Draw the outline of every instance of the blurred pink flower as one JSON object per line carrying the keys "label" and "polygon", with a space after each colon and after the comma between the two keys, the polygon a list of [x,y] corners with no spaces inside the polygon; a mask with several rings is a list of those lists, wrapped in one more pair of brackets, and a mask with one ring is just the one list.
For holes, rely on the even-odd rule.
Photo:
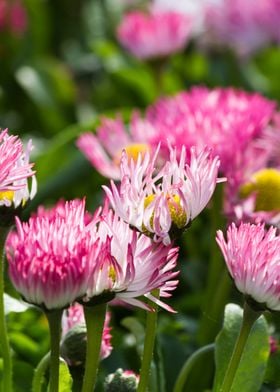
{"label": "blurred pink flower", "polygon": [[85,200],[76,201],[66,202],[64,206],[64,213],[34,217],[30,218],[25,224],[16,218],[16,231],[9,234],[6,244],[6,250],[9,267],[9,275],[14,286],[26,301],[49,309],[64,308],[86,293],[89,271],[89,253],[92,248],[93,238],[84,223]]}
{"label": "blurred pink flower", "polygon": [[24,7],[21,2],[22,1],[16,0],[12,5],[11,3],[10,14],[10,23],[11,29],[15,34],[20,35],[21,35],[26,31],[27,27],[27,16],[26,11]]}
{"label": "blurred pink flower", "polygon": [[154,136],[155,132],[151,124],[146,121],[141,119],[137,113],[134,113],[129,128],[127,129],[120,116],[115,119],[111,119],[105,117],[101,119],[101,123],[97,130],[96,136],[89,132],[82,134],[77,141],[77,145],[94,167],[104,176],[114,179],[120,179],[120,171],[119,167],[122,150],[125,148],[130,157],[136,160],[139,153],[143,153],[150,150],[150,143]]}
{"label": "blurred pink flower", "polygon": [[118,28],[117,34],[119,40],[124,47],[135,56],[142,60],[154,58],[164,57],[181,50],[185,47],[189,38],[191,30],[191,19],[183,13],[173,12],[152,12],[148,14],[137,11],[128,13],[124,16],[122,21]]}
{"label": "blurred pink flower", "polygon": [[10,31],[16,35],[21,36],[26,30],[28,21],[27,20],[27,15],[26,10],[24,6],[20,0],[0,0],[0,29]]}
{"label": "blurred pink flower", "polygon": [[225,239],[222,231],[217,231],[217,242],[220,247],[230,274],[233,279],[235,284],[239,291],[252,299],[260,305],[265,306],[271,310],[280,310],[280,267],[279,263],[280,253],[280,237],[276,235],[276,228],[270,228],[267,232],[263,224],[255,225],[247,223],[241,223],[238,229],[234,223],[227,229],[227,238]]}
{"label": "blurred pink flower", "polygon": [[0,0],[0,28],[1,30],[5,28],[6,21],[7,9],[7,1],[5,0]]}
{"label": "blurred pink flower", "polygon": [[262,164],[260,160],[265,161],[267,153],[261,150],[258,145],[254,146],[254,140],[260,137],[272,119],[275,112],[276,103],[267,99],[256,93],[249,93],[231,88],[221,88],[209,89],[205,87],[193,87],[190,91],[180,93],[173,97],[163,98],[148,108],[146,118],[157,131],[157,138],[152,139],[154,143],[161,143],[162,153],[166,152],[166,159],[168,155],[168,143],[179,148],[184,144],[188,148],[195,145],[199,150],[209,145],[213,150],[213,154],[218,155],[221,161],[220,172],[228,178],[228,184],[236,188],[242,181],[247,169],[247,164],[256,162],[256,167],[250,168],[250,173],[260,168]]}
{"label": "blurred pink flower", "polygon": [[[36,191],[36,180],[34,174],[35,172],[32,170],[33,164],[29,162],[29,156],[32,149],[33,148],[31,140],[29,141],[25,152],[22,143],[18,136],[8,135],[8,129],[0,132],[0,206],[4,205],[8,207],[13,204],[17,207],[25,203],[28,199],[32,199],[35,195]],[[32,178],[32,184],[31,189],[29,192],[28,181],[29,176]]]}
{"label": "blurred pink flower", "polygon": [[137,297],[144,296],[167,310],[172,311],[170,307],[159,299],[155,298],[150,292],[155,289],[160,289],[160,297],[169,297],[171,291],[176,288],[178,281],[173,278],[177,276],[178,272],[174,271],[178,254],[178,248],[165,247],[163,244],[155,244],[147,237],[131,229],[126,223],[113,213],[113,211],[109,210],[102,213],[100,217],[100,223],[92,227],[91,235],[98,237],[98,244],[97,249],[94,249],[91,255],[91,260],[92,272],[90,273],[87,291],[87,296],[84,300],[85,305],[95,303],[96,296],[98,301],[104,296],[106,302],[115,298],[124,303],[150,310],[152,309]]}
{"label": "blurred pink flower", "polygon": [[173,238],[186,229],[190,223],[207,205],[216,187],[219,164],[219,159],[212,157],[210,151],[206,148],[198,153],[195,148],[191,148],[190,155],[190,163],[187,164],[186,150],[183,146],[178,160],[176,156],[177,150],[170,148],[170,157],[161,170],[155,174],[155,161],[157,157],[157,152],[152,157],[147,153],[144,158],[140,156],[136,163],[128,158],[124,151],[121,164],[121,185],[118,189],[112,180],[110,188],[104,187],[106,193],[111,204],[118,215],[128,223],[151,237],[156,241],[162,241],[166,245],[170,244]]}
{"label": "blurred pink flower", "polygon": [[[85,320],[82,305],[78,304],[79,303],[75,303],[64,311],[62,321],[62,337],[66,335],[71,329],[77,325],[85,325]],[[111,317],[110,312],[106,312],[105,322],[104,324],[102,340],[101,347],[101,357],[102,359],[106,358],[110,355],[112,350],[111,339],[112,337],[110,333],[111,329],[109,325]],[[92,310],[94,313],[94,308]]]}
{"label": "blurred pink flower", "polygon": [[269,339],[270,349],[270,354],[274,354],[274,353],[278,352],[278,340],[274,337],[270,335]]}
{"label": "blurred pink flower", "polygon": [[240,55],[247,55],[256,50],[266,45],[275,38],[279,40],[280,36],[280,30],[279,26],[280,20],[280,4],[279,0],[248,0],[244,1],[240,0],[223,0],[218,4],[210,5],[206,13],[206,25],[210,31],[210,40],[230,46],[237,50]]}

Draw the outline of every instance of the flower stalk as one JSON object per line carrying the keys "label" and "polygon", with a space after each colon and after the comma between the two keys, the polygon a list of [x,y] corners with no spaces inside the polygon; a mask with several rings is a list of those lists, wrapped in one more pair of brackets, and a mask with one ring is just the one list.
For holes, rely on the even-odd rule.
{"label": "flower stalk", "polygon": [[241,360],[242,355],[252,328],[256,320],[261,316],[262,312],[253,310],[245,301],[243,319],[241,327],[234,349],[227,369],[225,375],[221,388],[220,387],[219,392],[228,392],[231,390],[237,370]]}
{"label": "flower stalk", "polygon": [[97,377],[101,346],[103,330],[105,320],[107,304],[103,303],[92,307],[84,306],[84,312],[87,329],[87,347],[86,358],[85,371],[82,389],[82,392],[92,392],[94,389]]}
{"label": "flower stalk", "polygon": [[[136,392],[145,392],[147,389],[149,381],[151,364],[152,360],[157,326],[158,306],[154,304],[153,307],[153,311],[147,311],[146,327],[146,331],[144,344],[144,348],[141,366],[140,375],[140,379],[138,387]],[[160,292],[157,288],[152,293],[154,297],[159,298]]]}
{"label": "flower stalk", "polygon": [[62,309],[57,309],[53,310],[47,311],[45,313],[48,320],[49,327],[50,333],[50,344],[51,348],[50,361],[50,375],[49,388],[49,392],[58,392],[59,388],[59,369],[60,347],[61,324],[61,320],[63,311]]}
{"label": "flower stalk", "polygon": [[4,302],[4,259],[5,261],[4,252],[4,247],[9,228],[0,227],[0,288],[0,322],[1,350],[3,358],[4,367],[3,376],[3,390],[6,392],[12,392],[12,363],[9,342],[6,323],[5,317]]}
{"label": "flower stalk", "polygon": [[35,369],[32,384],[32,392],[41,392],[44,376],[48,367],[49,367],[50,361],[50,352],[48,352],[41,360]]}

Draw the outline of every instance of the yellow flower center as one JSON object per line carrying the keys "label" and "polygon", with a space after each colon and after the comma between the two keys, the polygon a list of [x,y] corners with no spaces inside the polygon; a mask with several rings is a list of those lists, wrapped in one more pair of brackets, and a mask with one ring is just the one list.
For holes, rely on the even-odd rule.
{"label": "yellow flower center", "polygon": [[251,181],[243,185],[240,189],[240,196],[243,198],[247,197],[254,192],[256,193],[256,202],[255,211],[265,211],[280,210],[280,171],[271,168],[269,169],[264,169],[255,173],[253,176]]}
{"label": "yellow flower center", "polygon": [[[187,220],[187,216],[184,209],[183,208],[180,204],[180,199],[179,195],[175,194],[176,195],[168,195],[166,196],[168,208],[169,210],[172,222],[178,229],[181,229],[185,227]],[[154,199],[156,195],[152,194],[148,196],[147,196],[144,201],[144,208],[147,208]],[[154,214],[152,214],[150,223],[152,228],[153,226],[153,222]]]}
{"label": "yellow flower center", "polygon": [[116,271],[115,269],[112,265],[109,267],[108,276],[112,281],[114,283],[116,280]]}
{"label": "yellow flower center", "polygon": [[14,191],[9,190],[7,191],[0,191],[0,200],[4,200],[5,199],[10,201],[11,202],[13,201],[14,193]]}
{"label": "yellow flower center", "polygon": [[[146,152],[150,151],[150,149],[149,145],[142,143],[144,144],[138,143],[134,143],[125,147],[125,150],[127,155],[129,159],[133,159],[136,163],[139,154],[143,154],[143,156]],[[120,152],[118,153],[117,153],[115,158],[114,159],[114,163],[119,166],[121,157],[121,152]]]}

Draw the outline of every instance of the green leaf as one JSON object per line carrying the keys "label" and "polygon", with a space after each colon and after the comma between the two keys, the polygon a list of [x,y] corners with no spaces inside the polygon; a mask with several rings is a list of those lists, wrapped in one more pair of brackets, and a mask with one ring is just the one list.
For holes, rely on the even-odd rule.
{"label": "green leaf", "polygon": [[26,335],[18,331],[16,332],[10,332],[9,336],[10,340],[11,346],[16,353],[29,362],[35,364],[37,363],[41,356],[40,346],[38,346],[36,342]]}
{"label": "green leaf", "polygon": [[59,377],[59,392],[68,392],[72,390],[72,385],[73,381],[71,376],[67,365],[65,361],[61,359],[60,358]]}
{"label": "green leaf", "polygon": [[129,330],[135,338],[136,342],[137,349],[139,354],[142,354],[144,340],[145,338],[145,330],[142,324],[134,317],[127,317],[122,320],[121,324]]}
{"label": "green leaf", "polygon": [[[242,355],[241,360],[232,385],[231,392],[238,392],[242,391],[251,392],[255,392],[259,391],[264,378],[269,352],[269,340],[268,325],[263,315],[257,320],[252,329]],[[233,351],[234,346],[240,330],[243,316],[243,311],[238,305],[232,304],[228,304],[225,309],[224,325],[216,340],[215,360],[216,364],[216,374],[213,392],[219,391]]]}
{"label": "green leaf", "polygon": [[14,388],[14,392],[22,392],[29,391],[31,390],[31,386],[33,374],[34,369],[33,368],[30,364],[21,360],[14,359],[13,362],[13,372]]}

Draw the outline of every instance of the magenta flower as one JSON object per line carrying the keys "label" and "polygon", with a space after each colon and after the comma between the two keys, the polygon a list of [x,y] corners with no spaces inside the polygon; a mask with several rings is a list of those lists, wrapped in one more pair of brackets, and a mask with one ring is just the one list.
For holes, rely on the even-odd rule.
{"label": "magenta flower", "polygon": [[104,297],[104,301],[108,302],[114,298],[121,302],[146,309],[150,309],[147,305],[137,298],[143,295],[168,310],[173,311],[170,307],[154,297],[151,293],[152,290],[159,289],[161,297],[169,297],[171,291],[176,288],[178,281],[173,279],[179,272],[174,271],[178,254],[178,248],[165,247],[161,244],[155,244],[147,237],[133,230],[122,220],[109,210],[100,216],[100,223],[92,226],[91,234],[97,238],[97,245],[93,250],[91,256],[91,274],[90,272],[87,293],[87,297],[83,301],[85,305],[97,302]]}
{"label": "magenta flower", "polygon": [[62,309],[86,293],[88,277],[90,271],[88,257],[90,251],[92,247],[92,238],[84,223],[85,200],[80,201],[66,202],[64,206],[64,214],[60,213],[51,215],[31,217],[27,223],[23,223],[17,217],[16,222],[16,231],[9,235],[6,245],[6,249],[9,266],[9,275],[14,286],[27,302],[41,306],[48,309]]}
{"label": "magenta flower", "polygon": [[[29,156],[32,149],[32,143],[30,140],[25,152],[21,140],[16,136],[8,135],[8,130],[6,129],[0,133],[0,206],[4,205],[8,207],[13,203],[15,207],[25,204],[26,201],[33,198],[36,192],[36,180],[34,174],[35,172],[32,170],[33,164],[29,162]],[[29,192],[28,181],[29,176],[32,178],[32,184],[31,189]]]}
{"label": "magenta flower", "polygon": [[[200,150],[207,145],[213,149],[213,153],[219,156],[221,163],[220,172],[228,178],[230,185],[242,182],[242,174],[246,170],[248,158],[247,150],[255,139],[260,138],[274,116],[276,103],[265,98],[258,94],[254,94],[230,88],[226,89],[217,88],[212,90],[204,87],[194,87],[188,92],[180,93],[173,97],[161,99],[148,109],[146,117],[157,131],[157,138],[153,138],[155,144],[161,143],[161,149],[166,152],[166,159],[168,159],[168,142],[179,149],[183,144],[188,148],[195,146]],[[259,151],[254,158],[258,159]]]}
{"label": "magenta flower", "polygon": [[[64,312],[62,320],[62,337],[65,337],[69,331],[71,331],[75,327],[80,325],[85,326],[85,321],[83,309],[82,305],[75,303],[66,310]],[[112,337],[110,332],[112,327],[109,327],[111,316],[110,312],[107,311],[104,325],[103,332],[101,347],[101,351],[100,355],[102,359],[106,358],[110,355],[113,348],[111,342]],[[85,332],[85,341],[86,339],[86,330]],[[92,310],[94,313],[94,308]]]}
{"label": "magenta flower", "polygon": [[146,14],[144,13],[135,11],[125,15],[118,29],[118,38],[122,45],[131,53],[140,59],[148,59],[168,56],[172,53],[182,50],[185,46],[189,38],[191,29],[191,21],[189,17],[184,14],[175,12],[162,12]]}
{"label": "magenta flower", "polygon": [[119,167],[122,150],[125,149],[130,157],[136,160],[139,153],[143,153],[150,150],[150,143],[154,136],[155,132],[151,124],[146,121],[141,119],[137,113],[134,113],[128,131],[120,116],[115,119],[105,118],[107,117],[101,118],[101,123],[97,130],[96,136],[89,132],[82,134],[77,141],[77,145],[91,163],[100,173],[106,177],[114,179],[120,179],[120,171]]}
{"label": "magenta flower", "polygon": [[10,31],[16,35],[20,36],[26,31],[27,25],[27,15],[26,10],[24,6],[20,0],[0,0],[0,29]]}
{"label": "magenta flower", "polygon": [[238,229],[234,223],[227,229],[227,238],[225,239],[221,231],[217,231],[217,242],[220,247],[225,259],[226,264],[230,274],[233,279],[235,284],[239,291],[252,299],[259,304],[266,307],[271,310],[280,310],[280,270],[279,266],[280,252],[280,237],[276,235],[276,228],[270,228],[267,232],[263,225],[258,225],[241,223]]}
{"label": "magenta flower", "polygon": [[173,237],[185,230],[192,220],[205,208],[216,187],[219,164],[219,159],[212,157],[208,148],[199,153],[193,147],[190,152],[190,164],[187,163],[186,150],[183,146],[178,162],[175,149],[170,148],[170,158],[159,172],[155,173],[155,162],[157,154],[152,157],[148,154],[143,158],[139,157],[137,163],[129,159],[124,151],[121,166],[121,184],[119,188],[111,181],[111,189],[104,187],[106,193],[114,209],[119,216],[131,225],[150,236],[156,241],[163,241],[166,245],[170,244]]}
{"label": "magenta flower", "polygon": [[21,35],[26,31],[27,27],[27,16],[26,11],[21,1],[17,0],[11,5],[10,16],[10,21],[11,29],[15,34],[20,35]]}
{"label": "magenta flower", "polygon": [[216,42],[231,46],[241,55],[247,55],[266,45],[274,39],[279,40],[280,36],[279,22],[280,20],[280,4],[278,0],[270,0],[260,1],[248,0],[244,1],[240,0],[223,0],[217,4],[209,5],[206,14],[206,18],[205,22],[209,29],[208,33],[208,37]]}

